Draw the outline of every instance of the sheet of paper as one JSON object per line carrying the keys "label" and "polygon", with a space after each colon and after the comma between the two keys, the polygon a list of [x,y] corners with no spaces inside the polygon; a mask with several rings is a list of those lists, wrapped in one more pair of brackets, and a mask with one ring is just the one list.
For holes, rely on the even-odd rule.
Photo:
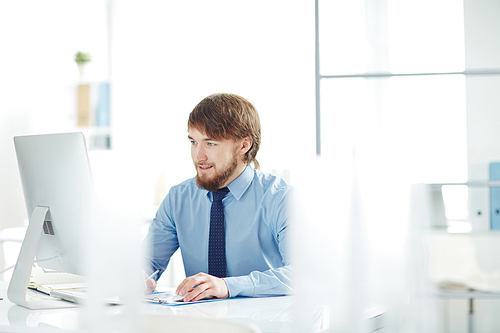
{"label": "sheet of paper", "polygon": [[188,302],[180,301],[176,301],[172,298],[176,295],[174,294],[176,293],[169,291],[165,292],[156,292],[145,295],[144,298],[147,301],[152,303],[156,303],[168,305],[184,305],[200,303],[205,302],[218,301],[223,299],[212,298],[210,299],[205,299],[197,301]]}

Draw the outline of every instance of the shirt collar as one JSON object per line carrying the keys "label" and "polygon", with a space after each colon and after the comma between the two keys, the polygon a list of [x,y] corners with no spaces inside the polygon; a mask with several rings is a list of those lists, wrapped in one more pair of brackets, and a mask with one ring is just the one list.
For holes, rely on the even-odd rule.
{"label": "shirt collar", "polygon": [[253,168],[249,165],[247,165],[247,166],[240,176],[238,176],[235,180],[231,182],[228,186],[232,195],[238,200],[239,200],[248,188],[253,180],[254,172]]}

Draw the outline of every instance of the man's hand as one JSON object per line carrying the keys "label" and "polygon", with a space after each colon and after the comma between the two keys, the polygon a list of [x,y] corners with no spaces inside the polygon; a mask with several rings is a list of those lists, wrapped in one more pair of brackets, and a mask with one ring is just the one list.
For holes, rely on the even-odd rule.
{"label": "man's hand", "polygon": [[145,281],[144,292],[146,294],[151,293],[156,287],[156,281],[153,279],[148,279],[148,275],[144,272],[144,277]]}
{"label": "man's hand", "polygon": [[176,290],[176,294],[180,295],[184,295],[189,292],[189,293],[184,299],[185,302],[200,300],[206,298],[212,297],[221,298],[229,298],[229,292],[226,284],[224,280],[220,278],[210,275],[203,273],[199,273],[183,280]]}

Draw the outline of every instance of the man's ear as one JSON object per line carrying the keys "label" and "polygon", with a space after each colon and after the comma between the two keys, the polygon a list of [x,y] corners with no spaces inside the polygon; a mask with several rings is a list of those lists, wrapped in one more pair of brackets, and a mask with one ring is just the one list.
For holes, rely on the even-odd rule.
{"label": "man's ear", "polygon": [[244,138],[243,138],[241,142],[239,151],[239,155],[244,155],[249,151],[253,144],[253,140],[248,136]]}

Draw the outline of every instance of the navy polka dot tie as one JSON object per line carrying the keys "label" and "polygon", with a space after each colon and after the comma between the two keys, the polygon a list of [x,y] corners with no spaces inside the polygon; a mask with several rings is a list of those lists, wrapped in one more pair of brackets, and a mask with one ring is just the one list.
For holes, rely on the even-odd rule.
{"label": "navy polka dot tie", "polygon": [[210,216],[209,248],[208,255],[208,274],[215,276],[222,278],[227,276],[226,267],[225,240],[224,209],[222,202],[223,199],[230,190],[226,187],[213,192],[212,193],[213,199]]}

